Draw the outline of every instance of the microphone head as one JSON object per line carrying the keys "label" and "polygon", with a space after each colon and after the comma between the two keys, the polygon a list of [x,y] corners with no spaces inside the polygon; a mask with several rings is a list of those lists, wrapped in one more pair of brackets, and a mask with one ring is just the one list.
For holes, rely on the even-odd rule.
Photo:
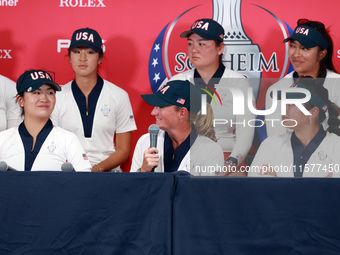
{"label": "microphone head", "polygon": [[149,131],[150,139],[150,147],[157,147],[157,137],[160,129],[159,129],[158,125],[154,124],[152,124],[151,126],[150,124],[148,131]]}
{"label": "microphone head", "polygon": [[8,170],[8,166],[6,162],[4,161],[0,161],[0,171],[7,171]]}
{"label": "microphone head", "polygon": [[149,126],[148,131],[150,134],[154,134],[158,135],[160,129],[159,129],[158,125],[154,124],[153,124]]}
{"label": "microphone head", "polygon": [[72,164],[68,162],[64,162],[61,167],[61,171],[66,172],[72,172],[73,170],[73,166]]}

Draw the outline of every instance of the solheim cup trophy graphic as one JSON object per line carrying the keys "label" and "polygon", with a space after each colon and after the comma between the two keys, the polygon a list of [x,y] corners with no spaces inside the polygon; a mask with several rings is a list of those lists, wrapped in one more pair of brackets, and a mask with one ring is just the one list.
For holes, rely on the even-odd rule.
{"label": "solheim cup trophy graphic", "polygon": [[260,56],[260,49],[257,44],[253,44],[251,39],[246,34],[242,26],[241,13],[241,0],[213,0],[213,19],[223,26],[225,33],[224,41],[225,49],[223,62],[227,67],[248,77],[250,85],[252,86],[256,101],[259,92],[261,80],[261,72],[257,70]]}

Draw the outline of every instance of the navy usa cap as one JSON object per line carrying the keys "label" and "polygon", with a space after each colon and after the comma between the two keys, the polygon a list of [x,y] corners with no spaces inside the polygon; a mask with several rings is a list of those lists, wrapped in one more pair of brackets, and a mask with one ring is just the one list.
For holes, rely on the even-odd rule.
{"label": "navy usa cap", "polygon": [[47,72],[43,70],[29,70],[24,72],[18,79],[16,85],[17,93],[20,94],[23,92],[32,92],[36,90],[45,84],[49,85],[56,91],[61,91],[61,87],[56,83],[53,80],[52,76]]}
{"label": "navy usa cap", "polygon": [[323,49],[327,49],[328,45],[328,43],[324,36],[318,31],[315,29],[307,25],[298,25],[295,29],[292,35],[284,40],[283,43],[285,43],[289,41],[294,40],[298,41],[300,44],[306,48],[312,48],[318,46],[319,46]]}
{"label": "navy usa cap", "polygon": [[184,32],[179,36],[183,38],[189,37],[192,33],[194,33],[200,36],[205,39],[212,40],[218,40],[222,42],[223,42],[224,34],[224,29],[219,23],[212,19],[199,19],[193,23],[190,30]]}
{"label": "navy usa cap", "polygon": [[201,93],[196,87],[196,86],[191,83],[187,80],[183,81],[184,80],[173,80],[175,81],[170,81],[161,87],[157,92],[153,94],[149,94],[141,95],[145,102],[152,106],[162,107],[167,106],[174,105],[187,108],[189,112],[190,111],[195,112],[199,112],[201,108]]}
{"label": "navy usa cap", "polygon": [[[305,89],[309,91],[311,95],[309,102],[310,103],[314,106],[318,107],[321,111],[325,112],[327,111],[329,106],[328,105],[326,101],[320,96],[316,92],[317,88],[321,86],[313,77],[309,76],[303,76],[305,77],[301,77],[294,82],[290,87],[291,88],[301,88]],[[286,93],[286,98],[289,99],[300,99],[305,97],[304,93],[290,91]],[[328,91],[329,90],[325,89],[324,97],[328,99]],[[281,91],[278,91],[278,99],[281,100]]]}
{"label": "navy usa cap", "polygon": [[100,36],[96,30],[91,29],[87,27],[88,28],[82,28],[77,30],[73,33],[70,45],[68,49],[68,51],[78,47],[86,47],[90,48],[96,52],[99,53],[103,52],[102,51],[102,40]]}

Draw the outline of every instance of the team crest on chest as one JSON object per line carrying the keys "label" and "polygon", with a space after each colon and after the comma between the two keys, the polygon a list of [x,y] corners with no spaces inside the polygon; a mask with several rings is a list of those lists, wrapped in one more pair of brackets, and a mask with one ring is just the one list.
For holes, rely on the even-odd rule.
{"label": "team crest on chest", "polygon": [[54,152],[56,148],[56,145],[55,147],[54,142],[50,142],[52,143],[48,146],[47,150],[48,148],[49,153],[54,153]]}
{"label": "team crest on chest", "polygon": [[108,105],[104,104],[104,106],[105,107],[101,108],[101,113],[102,111],[103,116],[108,116],[110,112],[110,107],[109,109]]}
{"label": "team crest on chest", "polygon": [[318,153],[319,158],[322,162],[323,161],[327,158],[327,154],[323,151],[321,151],[319,152]]}
{"label": "team crest on chest", "polygon": [[190,174],[191,170],[193,170],[195,168],[194,164],[191,165],[192,162],[190,160],[186,163],[185,167],[185,171],[189,172]]}

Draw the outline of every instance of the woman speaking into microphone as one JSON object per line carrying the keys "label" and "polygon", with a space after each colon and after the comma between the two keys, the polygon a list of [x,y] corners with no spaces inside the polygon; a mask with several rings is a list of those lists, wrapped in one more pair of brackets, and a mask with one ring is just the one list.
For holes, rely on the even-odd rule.
{"label": "woman speaking into microphone", "polygon": [[150,134],[143,135],[137,142],[134,153],[130,172],[150,172],[154,170],[156,172],[174,172],[178,170],[186,171],[195,176],[216,175],[220,175],[223,168],[223,153],[221,147],[217,144],[213,124],[213,114],[209,104],[207,104],[207,113],[203,114],[199,113],[201,109],[201,93],[193,84],[188,81],[175,80],[169,82],[159,89],[156,93],[152,94],[142,95],[142,98],[150,105],[155,107],[150,114],[155,117],[156,123],[159,127],[157,142],[156,146],[150,144]]}
{"label": "woman speaking into microphone", "polygon": [[21,171],[29,171],[37,170],[46,171],[61,170],[63,163],[67,162],[71,163],[76,171],[91,171],[91,166],[84,151],[78,139],[74,134],[59,127],[53,126],[50,116],[54,108],[56,100],[55,93],[61,90],[60,86],[53,81],[51,74],[43,70],[27,70],[19,78],[16,84],[17,94],[16,99],[22,109],[23,121],[19,126],[0,132],[0,161],[6,162],[9,168]]}

